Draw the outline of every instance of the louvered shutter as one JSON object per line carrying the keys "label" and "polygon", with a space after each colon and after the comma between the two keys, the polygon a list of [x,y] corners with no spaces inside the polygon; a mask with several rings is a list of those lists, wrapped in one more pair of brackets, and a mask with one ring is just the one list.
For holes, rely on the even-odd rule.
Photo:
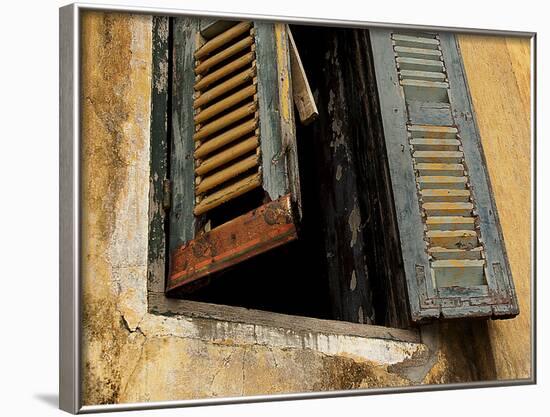
{"label": "louvered shutter", "polygon": [[388,161],[393,191],[412,320],[416,322],[435,318],[484,317],[503,318],[518,314],[517,302],[481,144],[457,43],[453,34],[371,30],[370,35]]}
{"label": "louvered shutter", "polygon": [[170,239],[170,271],[167,290],[184,287],[196,280],[297,238],[296,226],[300,215],[300,202],[295,135],[289,68],[290,64],[287,28],[281,24],[244,22],[212,21],[190,18],[175,18],[174,23],[172,114],[172,131]]}

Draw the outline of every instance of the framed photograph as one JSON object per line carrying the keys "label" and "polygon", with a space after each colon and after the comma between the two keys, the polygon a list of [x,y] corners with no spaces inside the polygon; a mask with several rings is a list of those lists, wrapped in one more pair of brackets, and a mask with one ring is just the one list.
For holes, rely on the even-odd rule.
{"label": "framed photograph", "polygon": [[535,34],[452,28],[192,12],[179,10],[71,4],[60,9],[60,405],[71,413],[337,396],[534,383],[533,167]]}

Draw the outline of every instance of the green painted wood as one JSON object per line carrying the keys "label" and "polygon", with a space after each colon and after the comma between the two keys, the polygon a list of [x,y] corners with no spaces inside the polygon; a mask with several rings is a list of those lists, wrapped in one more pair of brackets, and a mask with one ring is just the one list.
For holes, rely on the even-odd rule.
{"label": "green painted wood", "polygon": [[179,246],[195,237],[195,218],[193,211],[195,203],[194,182],[194,146],[193,135],[194,131],[193,110],[194,59],[193,55],[196,47],[196,36],[199,29],[199,19],[190,17],[175,17],[173,27],[173,63],[174,67],[172,87],[172,102],[171,115],[172,119],[171,156],[170,173],[172,198],[170,214],[170,231],[169,248],[171,252]]}
{"label": "green painted wood", "polygon": [[254,22],[255,31],[256,53],[258,88],[258,94],[260,125],[260,142],[262,162],[262,168],[263,188],[271,200],[275,200],[288,193],[286,158],[283,146],[280,115],[279,90],[279,84],[277,66],[277,55],[274,24],[263,22]]}
{"label": "green painted wood", "polygon": [[165,283],[166,261],[165,253],[166,249],[166,236],[165,223],[166,213],[163,204],[163,183],[167,179],[168,157],[168,101],[170,60],[169,59],[169,17],[153,16],[152,53],[151,115],[150,128],[150,181],[149,204],[149,231],[148,254],[148,291],[160,292],[164,291]]}

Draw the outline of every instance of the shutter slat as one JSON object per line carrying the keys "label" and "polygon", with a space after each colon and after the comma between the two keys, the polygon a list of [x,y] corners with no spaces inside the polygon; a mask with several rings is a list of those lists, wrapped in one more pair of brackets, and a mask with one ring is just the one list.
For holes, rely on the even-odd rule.
{"label": "shutter slat", "polygon": [[195,100],[193,105],[195,109],[204,105],[208,103],[214,99],[249,81],[254,77],[255,73],[254,67],[251,67],[234,76],[213,88],[202,93]]}
{"label": "shutter slat", "polygon": [[230,125],[246,117],[255,113],[257,109],[257,105],[253,102],[245,105],[219,118],[200,128],[195,134],[193,138],[196,141],[200,141]]}
{"label": "shutter slat", "polygon": [[473,217],[449,216],[434,216],[426,218],[426,225],[429,230],[474,230],[475,225],[475,221]]}
{"label": "shutter slat", "polygon": [[457,203],[445,202],[429,202],[422,205],[423,210],[427,213],[428,216],[467,216],[471,214],[474,206],[470,203],[456,202]]}
{"label": "shutter slat", "polygon": [[236,59],[215,71],[204,76],[197,76],[197,81],[194,87],[195,90],[200,91],[217,81],[223,78],[241,68],[254,61],[255,52],[250,52]]}
{"label": "shutter slat", "polygon": [[476,232],[471,230],[459,230],[455,231],[437,230],[427,231],[426,235],[430,242],[434,246],[440,246],[445,248],[466,249],[472,249],[478,245],[478,238]]}
{"label": "shutter slat", "polygon": [[195,124],[199,124],[226,110],[239,103],[245,99],[252,96],[256,93],[256,85],[252,85],[240,90],[226,98],[200,111],[194,118]]}
{"label": "shutter slat", "polygon": [[393,37],[394,44],[399,46],[420,48],[431,49],[438,49],[439,45],[438,40],[415,36],[406,35],[398,34],[394,34]]}
{"label": "shutter slat", "polygon": [[416,139],[411,139],[410,142],[413,146],[415,151],[417,150],[422,151],[427,151],[452,150],[450,151],[458,150],[460,143],[457,139],[434,139],[418,138]]}
{"label": "shutter slat", "polygon": [[236,140],[253,131],[257,128],[258,124],[257,118],[247,121],[217,136],[211,138],[207,141],[203,143],[195,150],[194,155],[197,160],[208,155],[222,147]]}
{"label": "shutter slat", "polygon": [[442,62],[437,60],[431,60],[415,58],[410,58],[404,57],[402,58],[396,58],[398,64],[400,69],[408,70],[429,71],[442,71],[444,67]]}
{"label": "shutter slat", "polygon": [[417,70],[401,70],[400,73],[400,79],[413,79],[429,81],[444,81],[446,78],[444,73],[440,72],[421,71]]}
{"label": "shutter slat", "polygon": [[252,27],[252,22],[242,22],[227,30],[205,43],[199,50],[195,52],[195,58],[200,59],[219,48],[240,35],[248,31]]}
{"label": "shutter slat", "polygon": [[470,259],[474,260],[481,259],[482,249],[481,247],[476,247],[470,250],[458,249],[439,247],[430,247],[428,250],[429,255],[431,255],[433,259],[438,260],[466,259]]}
{"label": "shutter slat", "polygon": [[457,164],[461,161],[463,157],[463,153],[459,151],[416,151],[413,153],[413,157],[417,163],[435,163],[448,164],[453,163]]}
{"label": "shutter slat", "polygon": [[448,189],[466,189],[467,177],[441,176],[419,176],[418,179],[418,183],[421,189],[421,190],[429,188],[435,188],[439,189],[443,188]]}
{"label": "shutter slat", "polygon": [[218,167],[251,151],[256,149],[259,145],[258,136],[254,136],[241,142],[203,161],[196,169],[196,174],[201,176]]}
{"label": "shutter slat", "polygon": [[249,47],[253,44],[253,36],[248,36],[235,44],[220,52],[204,61],[195,67],[195,74],[202,74],[209,69],[227,59],[242,51]]}
{"label": "shutter slat", "polygon": [[465,202],[469,201],[470,197],[470,190],[445,189],[424,189],[420,191],[423,202],[435,202],[439,201],[454,202]]}
{"label": "shutter slat", "polygon": [[441,52],[436,49],[430,49],[415,47],[399,46],[395,46],[394,49],[398,56],[403,57],[416,58],[421,59],[434,60],[438,60],[441,56]]}
{"label": "shutter slat", "polygon": [[423,138],[446,139],[455,139],[458,133],[457,129],[453,127],[441,126],[417,125],[408,126],[408,130],[411,134],[412,138]]}
{"label": "shutter slat", "polygon": [[196,186],[195,191],[197,195],[202,194],[211,189],[234,178],[239,175],[258,165],[258,155],[252,155],[221,170],[216,172],[209,176],[203,177],[199,184]]}
{"label": "shutter slat", "polygon": [[261,176],[256,173],[230,185],[212,194],[207,196],[195,206],[194,214],[198,216],[212,209],[217,207],[226,202],[250,191],[260,186],[261,184]]}
{"label": "shutter slat", "polygon": [[432,175],[439,176],[462,176],[464,172],[464,166],[461,164],[434,163],[433,163],[416,163],[415,168],[421,176],[428,176]]}

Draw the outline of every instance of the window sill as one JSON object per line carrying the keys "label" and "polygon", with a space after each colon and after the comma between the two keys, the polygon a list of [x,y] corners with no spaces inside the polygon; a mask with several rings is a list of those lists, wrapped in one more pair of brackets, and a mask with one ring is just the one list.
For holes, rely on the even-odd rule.
{"label": "window sill", "polygon": [[288,315],[244,308],[169,298],[162,293],[148,292],[148,311],[150,315],[164,319],[163,327],[170,327],[170,335],[183,337],[198,338],[214,343],[245,345],[262,345],[281,348],[310,349],[329,355],[351,356],[359,360],[365,360],[385,365],[393,365],[425,355],[428,349],[421,341],[419,330],[401,329],[331,320]]}

